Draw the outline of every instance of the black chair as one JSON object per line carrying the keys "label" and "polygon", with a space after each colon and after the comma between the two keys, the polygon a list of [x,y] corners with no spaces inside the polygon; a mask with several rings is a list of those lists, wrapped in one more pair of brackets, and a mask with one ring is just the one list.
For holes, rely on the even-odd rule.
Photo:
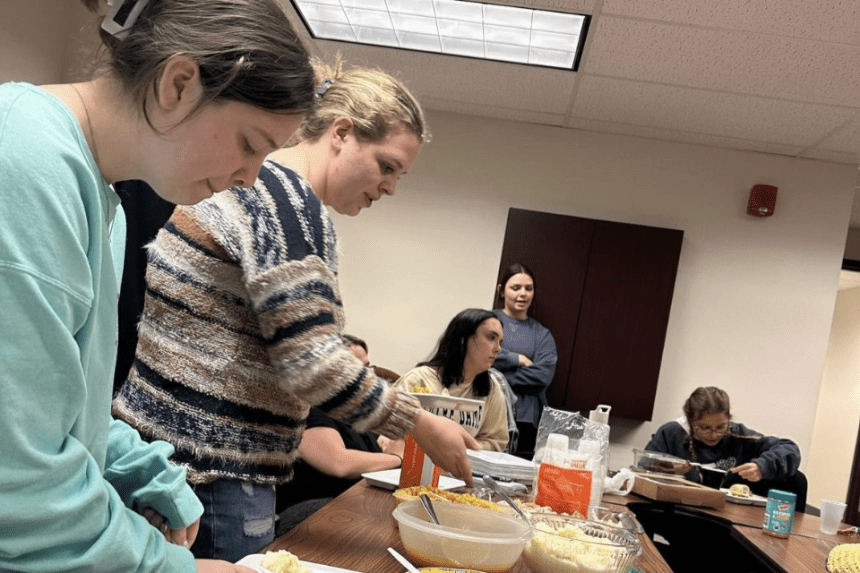
{"label": "black chair", "polygon": [[801,471],[797,471],[794,475],[784,480],[779,481],[775,480],[763,480],[759,482],[743,482],[748,484],[753,493],[766,497],[770,488],[793,493],[797,496],[795,508],[795,512],[805,512],[807,504],[807,499],[808,481],[805,475]]}

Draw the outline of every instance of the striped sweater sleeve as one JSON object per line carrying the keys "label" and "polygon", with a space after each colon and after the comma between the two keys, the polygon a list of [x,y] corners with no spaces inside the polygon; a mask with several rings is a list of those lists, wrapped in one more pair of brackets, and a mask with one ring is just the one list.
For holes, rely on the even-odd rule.
{"label": "striped sweater sleeve", "polygon": [[254,188],[235,189],[218,201],[199,206],[200,215],[208,226],[207,230],[241,267],[244,285],[280,386],[361,432],[372,431],[392,436],[401,436],[411,429],[418,412],[417,402],[393,391],[355,358],[340,337],[345,321],[337,280],[337,243],[331,219],[306,182],[291,171],[267,162]]}

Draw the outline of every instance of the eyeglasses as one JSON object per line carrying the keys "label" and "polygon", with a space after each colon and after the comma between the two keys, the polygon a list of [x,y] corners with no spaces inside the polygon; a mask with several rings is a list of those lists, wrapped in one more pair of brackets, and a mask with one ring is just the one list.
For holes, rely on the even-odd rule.
{"label": "eyeglasses", "polygon": [[728,430],[729,425],[727,423],[715,427],[695,425],[693,427],[695,433],[702,435],[724,435]]}

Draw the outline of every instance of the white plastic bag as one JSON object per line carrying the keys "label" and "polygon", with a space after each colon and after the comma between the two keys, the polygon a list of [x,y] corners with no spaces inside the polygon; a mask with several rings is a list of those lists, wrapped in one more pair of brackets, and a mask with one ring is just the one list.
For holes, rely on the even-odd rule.
{"label": "white plastic bag", "polygon": [[[609,425],[590,420],[576,413],[546,407],[543,412],[537,435],[534,460],[536,467],[534,488],[537,502],[539,498],[558,511],[572,513],[571,508],[584,515],[588,514],[586,503],[590,506],[599,505],[602,496],[604,481],[608,468],[609,448]],[[557,446],[546,448],[552,434],[556,440],[567,438],[566,452],[560,455],[556,452]],[[583,499],[584,489],[589,489],[588,502]],[[549,459],[543,459],[548,451]],[[542,491],[541,480],[544,486]]]}
{"label": "white plastic bag", "polygon": [[635,473],[628,468],[621,468],[614,476],[605,478],[603,492],[621,496],[627,496],[633,489],[635,478]]}

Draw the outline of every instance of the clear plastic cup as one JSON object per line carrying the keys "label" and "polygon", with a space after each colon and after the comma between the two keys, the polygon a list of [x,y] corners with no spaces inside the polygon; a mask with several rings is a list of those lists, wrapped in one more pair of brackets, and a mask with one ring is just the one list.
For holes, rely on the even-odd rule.
{"label": "clear plastic cup", "polygon": [[832,500],[822,499],[820,511],[820,532],[827,534],[836,534],[846,508],[846,503],[844,503]]}

